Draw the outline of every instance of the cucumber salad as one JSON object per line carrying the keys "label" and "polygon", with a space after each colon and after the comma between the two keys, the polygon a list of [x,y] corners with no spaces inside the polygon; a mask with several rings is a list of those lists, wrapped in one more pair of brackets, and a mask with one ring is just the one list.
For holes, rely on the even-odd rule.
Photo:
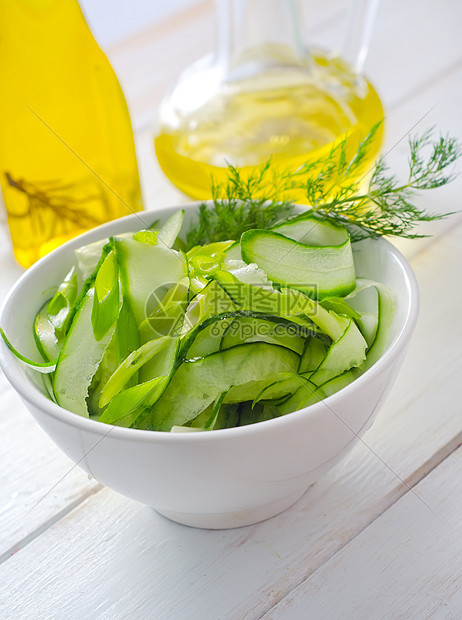
{"label": "cucumber salad", "polygon": [[347,228],[309,212],[271,229],[249,229],[238,238],[195,246],[188,250],[181,238],[184,211],[178,211],[157,230],[150,229],[115,236],[77,249],[75,263],[54,294],[37,313],[33,327],[36,346],[44,362],[37,363],[22,356],[1,332],[10,349],[27,364],[43,374],[50,398],[72,413],[112,425],[158,431],[207,431],[251,424],[288,414],[324,399],[352,382],[379,359],[387,346],[394,305],[390,291],[380,283],[356,277],[351,240]]}

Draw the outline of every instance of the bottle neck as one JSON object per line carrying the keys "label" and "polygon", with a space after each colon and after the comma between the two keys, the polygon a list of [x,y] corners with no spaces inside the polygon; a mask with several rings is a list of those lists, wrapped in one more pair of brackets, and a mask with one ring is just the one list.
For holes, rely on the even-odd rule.
{"label": "bottle neck", "polygon": [[250,77],[254,74],[281,68],[294,67],[306,67],[309,61],[309,54],[302,41],[300,27],[301,21],[296,0],[216,0],[217,30],[217,53],[218,61],[226,70],[231,78]]}

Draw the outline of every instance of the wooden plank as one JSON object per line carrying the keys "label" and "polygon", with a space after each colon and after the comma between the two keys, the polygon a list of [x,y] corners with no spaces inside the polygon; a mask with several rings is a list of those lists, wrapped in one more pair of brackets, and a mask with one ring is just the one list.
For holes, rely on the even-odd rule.
{"label": "wooden plank", "polygon": [[[60,451],[34,421],[1,371],[0,374],[0,433],[3,439],[0,457],[0,562],[17,550],[47,524],[52,523],[62,511],[67,510],[100,487],[93,481],[89,481],[87,475],[78,468],[73,469],[58,487],[33,509],[35,504],[49,491],[53,484],[59,480],[73,467],[73,463]],[[25,271],[16,262],[13,255],[4,217],[0,230],[0,263],[2,267],[0,277],[0,297],[2,300],[14,281]]]}
{"label": "wooden plank", "polygon": [[378,85],[387,106],[396,107],[412,96],[418,89],[432,84],[447,68],[451,71],[460,66],[462,55],[462,40],[459,33],[459,25],[462,20],[462,5],[451,0],[442,0],[436,3],[431,0],[414,0],[406,2],[405,9],[399,0],[389,2],[382,2],[379,8],[376,27],[368,61],[368,71]]}
{"label": "wooden plank", "polygon": [[[456,448],[461,439],[462,423],[459,412],[458,384],[462,370],[462,361],[456,350],[462,343],[462,326],[459,319],[462,292],[454,287],[462,254],[462,224],[417,256],[414,264],[422,289],[422,312],[416,334],[397,384],[376,423],[346,459],[307,492],[295,506],[277,517],[256,526],[223,532],[194,530],[168,522],[148,509],[106,490],[89,499],[11,558],[0,567],[0,588],[4,593],[4,614],[37,619],[51,610],[69,618],[93,617],[96,611],[100,618],[152,617],[159,618],[259,618],[352,540]],[[441,295],[434,305],[434,284],[437,280],[441,290],[453,291],[451,295]]]}
{"label": "wooden plank", "polygon": [[[435,80],[422,91],[414,92],[407,101],[392,109],[386,120],[386,136],[384,151],[389,168],[401,179],[405,181],[408,168],[407,161],[409,152],[408,143],[408,133],[421,134],[427,129],[435,127],[435,137],[441,134],[457,137],[462,144],[462,121],[460,113],[462,106],[462,63],[458,69]],[[440,221],[421,224],[416,231],[420,234],[431,235],[431,237],[417,240],[398,239],[393,241],[407,257],[411,258],[455,225],[460,219],[462,215],[459,208],[462,185],[460,177],[446,186],[435,190],[421,192],[416,202],[421,209],[433,214],[460,211],[457,215]],[[455,166],[456,173],[461,171],[461,162]]]}
{"label": "wooden plank", "polygon": [[[76,478],[58,486],[24,531],[18,527],[27,508],[65,472],[69,461],[57,451],[26,413],[19,401],[14,404],[7,398],[1,403],[7,419],[4,428],[5,446],[11,442],[12,450],[3,450],[2,526],[7,548],[23,541],[31,543],[3,566],[15,576],[4,580],[5,610],[29,610],[27,617],[49,616],[48,601],[55,610],[65,609],[71,617],[77,617],[64,596],[70,587],[75,600],[82,597],[80,587],[92,592],[83,611],[94,616],[94,583],[101,584],[101,573],[109,580],[98,597],[102,616],[122,617],[125,610],[141,611],[138,617],[149,616],[155,608],[166,618],[172,609],[186,617],[257,617],[361,530],[404,491],[386,468],[379,469],[375,457],[360,444],[350,458],[310,491],[294,509],[263,525],[233,533],[196,532],[169,523],[148,511],[105,490],[33,542],[29,541],[85,495],[88,481],[76,470]],[[457,444],[458,432],[454,393],[451,387],[461,373],[456,359],[454,374],[446,375],[442,341],[436,345],[437,356],[433,359],[434,327],[443,323],[442,338],[454,344],[461,343],[455,299],[452,309],[443,304],[421,321],[416,339],[422,340],[420,348],[413,344],[410,358],[389,403],[366,440],[387,461],[412,483],[420,478]],[[442,96],[433,118],[445,126],[449,114],[455,128],[460,132],[460,75],[455,71],[435,84],[436,78],[453,69],[460,39],[451,26],[459,20],[456,5],[420,3],[401,12],[394,1],[381,5],[404,24],[398,36],[384,37],[377,47],[376,66],[389,75],[382,78],[395,102],[389,125],[392,132],[403,120],[414,120],[429,91]],[[126,76],[133,72],[141,98],[140,125],[145,124],[154,105],[149,93],[162,92],[175,71],[169,65],[164,84],[150,86],[157,74],[134,53],[125,66]],[[432,308],[435,282],[451,286],[451,279],[440,279],[445,262],[460,261],[460,253],[442,255],[429,247],[427,257],[419,256],[423,286],[429,286],[423,303]],[[152,207],[184,199],[165,182],[161,192],[146,154],[152,147],[148,131],[142,137],[141,164]],[[0,260],[3,268],[0,286],[2,293],[20,270],[3,252],[6,247],[2,240]],[[407,411],[400,405],[407,396],[407,381],[416,376],[409,369],[412,360],[424,388],[423,393],[415,382]],[[441,202],[446,206],[460,202],[459,191],[449,187]],[[435,382],[423,365],[430,351],[437,370]],[[117,604],[122,578],[127,579],[127,593],[132,587],[133,601],[127,596]],[[425,12],[432,27],[414,28],[415,17]],[[393,39],[394,73],[384,60],[390,51],[390,43]],[[212,596],[214,585],[223,591],[223,605]],[[36,577],[44,592],[42,596],[34,584],[28,595],[25,589]],[[418,44],[414,49],[406,39],[409,32],[414,32]],[[95,562],[95,571],[86,576],[85,560]],[[421,60],[436,52],[438,60],[425,64]],[[166,65],[165,48],[155,61]],[[70,550],[61,538],[63,534],[72,541]],[[69,569],[67,574],[55,575],[60,566]],[[389,432],[389,425],[396,425],[396,437]],[[431,415],[442,410],[438,423]],[[119,579],[119,563],[124,563],[124,571]],[[49,558],[48,548],[58,545]],[[191,33],[198,22],[190,20]],[[405,79],[392,75],[404,71]],[[78,557],[80,540],[84,553]],[[460,276],[452,270],[453,282]],[[66,578],[77,582],[71,587]],[[151,583],[152,572],[159,573]],[[138,569],[143,577],[137,582]],[[187,615],[189,598],[191,614]],[[351,520],[350,528],[343,521]]]}
{"label": "wooden plank", "polygon": [[[94,481],[89,479],[86,474],[78,468],[73,468],[73,464],[53,443],[34,421],[17,395],[9,385],[2,372],[0,374],[0,434],[4,439],[2,443],[0,475],[0,562],[7,558],[29,541],[44,525],[54,522],[57,514],[70,509],[101,486]],[[59,485],[48,494],[53,485],[64,477]]]}
{"label": "wooden plank", "polygon": [[410,620],[429,618],[459,619],[462,615],[462,496],[460,492],[460,482],[462,475],[462,449],[459,449],[438,467],[415,488],[415,492],[431,507],[432,511],[422,507],[413,495],[408,493],[333,558],[319,569],[264,616],[265,620],[320,618],[338,619],[351,618],[403,618]]}

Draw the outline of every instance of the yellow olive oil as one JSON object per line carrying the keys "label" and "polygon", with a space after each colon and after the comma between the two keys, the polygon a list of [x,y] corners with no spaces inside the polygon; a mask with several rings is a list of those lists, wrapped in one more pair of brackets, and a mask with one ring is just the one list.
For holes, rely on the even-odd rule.
{"label": "yellow olive oil", "polygon": [[[160,112],[160,132],[155,138],[155,149],[161,168],[173,183],[188,195],[200,199],[210,198],[211,176],[218,182],[226,180],[227,162],[239,168],[244,175],[271,158],[273,168],[295,170],[304,163],[328,153],[339,140],[348,137],[348,154],[353,156],[360,141],[364,139],[375,124],[383,119],[383,109],[379,98],[372,85],[362,78],[356,78],[347,65],[340,60],[317,55],[312,57],[312,71],[302,72],[297,70],[295,77],[287,70],[234,83],[224,83],[216,95],[190,112],[175,108],[175,99],[167,100]],[[375,137],[360,173],[365,174],[375,160],[380,147],[383,132],[381,127]]]}
{"label": "yellow olive oil", "polygon": [[68,239],[101,223],[141,209],[140,185],[131,124],[124,96],[111,66],[90,32],[77,0],[0,0],[0,181],[16,258],[26,268],[47,252]]}

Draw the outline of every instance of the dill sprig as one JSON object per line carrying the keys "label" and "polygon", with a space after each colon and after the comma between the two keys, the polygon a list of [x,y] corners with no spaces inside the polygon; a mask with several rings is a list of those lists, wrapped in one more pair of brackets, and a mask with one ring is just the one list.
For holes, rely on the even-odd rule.
{"label": "dill sprig", "polygon": [[227,180],[223,183],[212,182],[211,188],[213,208],[201,203],[197,225],[187,235],[188,246],[230,239],[239,239],[242,233],[253,228],[270,228],[278,223],[303,217],[299,209],[295,209],[295,202],[303,197],[308,209],[323,218],[347,225],[354,241],[367,237],[392,236],[414,238],[426,236],[413,232],[418,223],[442,219],[451,213],[431,214],[419,208],[415,203],[415,198],[420,191],[441,187],[454,179],[452,166],[461,154],[461,147],[457,140],[448,136],[433,137],[433,129],[409,140],[408,176],[405,182],[401,182],[388,168],[384,159],[380,159],[371,171],[365,170],[370,148],[381,124],[377,124],[360,144],[354,157],[347,159],[347,139],[339,142],[328,153],[317,159],[309,161],[295,171],[275,169],[270,160],[249,174],[229,165]]}
{"label": "dill sprig", "polygon": [[244,231],[257,228],[267,229],[289,219],[294,211],[294,205],[292,200],[284,199],[284,193],[293,187],[288,173],[286,185],[283,178],[277,179],[271,166],[271,160],[268,160],[263,166],[255,170],[247,177],[243,175],[239,169],[231,165],[228,166],[228,178],[226,183],[217,184],[212,180],[211,190],[213,203],[213,209],[205,203],[200,203],[198,222],[196,226],[188,232],[187,239],[188,248],[200,244],[233,239],[239,239]]}

